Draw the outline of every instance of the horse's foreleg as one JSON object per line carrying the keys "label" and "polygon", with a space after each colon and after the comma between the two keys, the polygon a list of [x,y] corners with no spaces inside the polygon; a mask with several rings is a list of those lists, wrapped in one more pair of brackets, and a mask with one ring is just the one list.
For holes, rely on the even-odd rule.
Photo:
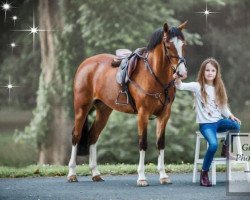
{"label": "horse's foreleg", "polygon": [[166,174],[165,170],[164,161],[164,149],[159,151],[158,162],[157,168],[159,172],[160,176],[160,178],[159,179],[161,184],[167,184],[171,183],[170,177]]}
{"label": "horse's foreleg", "polygon": [[171,181],[169,177],[166,173],[165,170],[164,161],[164,157],[165,139],[165,127],[169,117],[164,117],[166,118],[158,118],[157,121],[157,128],[156,132],[157,138],[157,147],[159,151],[158,162],[157,169],[159,172],[160,177],[159,179],[161,184],[166,184],[171,183]]}
{"label": "horse's foreleg", "polygon": [[137,171],[138,171],[138,176],[137,185],[140,186],[148,186],[148,182],[145,176],[145,152],[147,148],[147,131],[148,119],[148,115],[145,115],[141,113],[139,113],[138,116],[138,130],[139,142],[140,156],[139,163]]}
{"label": "horse's foreleg", "polygon": [[95,181],[103,181],[103,179],[101,178],[99,170],[97,168],[97,155],[96,146],[97,144],[96,143],[91,145],[90,146],[89,162],[89,166],[91,170],[92,176],[92,180]]}
{"label": "horse's foreleg", "polygon": [[97,147],[96,149],[97,144],[96,143],[98,139],[101,132],[105,126],[112,111],[110,108],[103,104],[96,107],[96,117],[94,122],[91,128],[90,133],[90,149],[89,162],[89,166],[91,170],[92,174],[92,180],[95,181],[103,181],[103,179],[101,178],[99,170],[97,168]]}

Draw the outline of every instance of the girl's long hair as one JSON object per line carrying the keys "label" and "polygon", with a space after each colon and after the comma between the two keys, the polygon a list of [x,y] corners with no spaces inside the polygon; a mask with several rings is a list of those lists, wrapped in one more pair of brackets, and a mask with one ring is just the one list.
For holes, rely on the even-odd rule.
{"label": "girl's long hair", "polygon": [[220,108],[221,107],[224,106],[228,104],[228,99],[225,87],[221,76],[221,72],[219,63],[213,58],[208,58],[202,62],[200,69],[198,73],[197,82],[199,82],[201,87],[201,94],[203,99],[206,104],[207,102],[207,94],[205,90],[205,86],[206,82],[204,74],[205,74],[206,65],[209,63],[213,65],[216,69],[216,76],[214,80],[214,82],[216,102]]}

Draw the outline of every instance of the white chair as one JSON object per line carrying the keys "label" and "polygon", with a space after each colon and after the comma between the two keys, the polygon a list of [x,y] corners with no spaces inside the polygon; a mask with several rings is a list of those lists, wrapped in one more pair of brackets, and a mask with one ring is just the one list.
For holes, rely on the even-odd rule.
{"label": "white chair", "polygon": [[[204,139],[204,136],[198,131],[196,131],[196,141],[195,156],[194,160],[193,177],[193,183],[195,183],[197,182],[198,172],[198,164],[202,164],[204,160],[203,158],[200,158],[200,147],[201,139]],[[216,165],[219,164],[226,164],[226,158],[216,157],[215,156],[212,162],[212,178],[211,180],[213,185],[216,185]],[[217,134],[217,137],[218,139],[225,138],[228,132],[225,132]],[[207,142],[207,146],[208,148],[208,144]]]}
{"label": "white chair", "polygon": [[[199,132],[201,131],[196,131],[196,141],[195,156],[194,160],[193,177],[193,183],[195,183],[197,182],[198,172],[198,164],[202,164],[204,160],[203,158],[200,158],[200,147],[201,139],[204,139],[204,136]],[[212,185],[216,185],[216,165],[220,164],[227,164],[227,159],[222,157],[214,157],[214,158],[211,165],[211,170],[212,178],[211,176]],[[228,165],[228,179],[231,180],[231,164],[233,163],[242,164],[240,163],[245,164],[245,170],[249,171],[249,163],[245,161],[244,162],[234,161],[235,162],[230,161],[230,165]],[[241,143],[239,137],[236,137],[236,143],[237,151],[240,155],[241,151]],[[222,138],[226,138],[226,135],[229,133],[227,132],[221,132],[217,134],[218,141],[219,140]],[[207,146],[208,148],[208,144],[207,142]]]}

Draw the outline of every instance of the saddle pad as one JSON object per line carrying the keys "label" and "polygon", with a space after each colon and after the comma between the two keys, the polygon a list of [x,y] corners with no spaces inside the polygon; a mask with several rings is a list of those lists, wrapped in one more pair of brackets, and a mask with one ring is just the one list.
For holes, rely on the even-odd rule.
{"label": "saddle pad", "polygon": [[118,59],[121,59],[129,56],[129,55],[133,52],[128,49],[117,49],[116,52],[116,57],[117,55]]}

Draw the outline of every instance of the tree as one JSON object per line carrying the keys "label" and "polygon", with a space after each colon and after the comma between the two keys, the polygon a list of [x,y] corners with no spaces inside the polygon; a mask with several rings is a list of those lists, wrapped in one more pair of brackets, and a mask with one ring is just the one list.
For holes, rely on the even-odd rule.
{"label": "tree", "polygon": [[[87,56],[103,52],[114,53],[117,48],[127,48],[133,50],[139,47],[146,46],[151,35],[154,30],[162,26],[166,22],[171,26],[177,26],[182,22],[173,17],[174,11],[167,6],[165,1],[157,0],[158,1],[144,0],[125,0],[127,1],[119,0],[105,0],[107,1],[98,0],[94,1],[90,0],[86,0],[85,3],[79,3],[79,11],[84,14],[81,15],[77,22],[81,25],[81,29],[82,35],[86,42],[86,48]],[[198,34],[191,34],[186,31],[185,36],[189,44],[196,44],[200,42],[200,38]]]}
{"label": "tree", "polygon": [[[59,38],[58,34],[51,31],[45,31],[40,34],[41,55],[41,65],[42,71],[40,77],[39,87],[37,101],[37,107],[35,113],[35,117],[31,123],[31,128],[37,129],[37,131],[43,131],[43,133],[38,134],[37,142],[39,154],[39,163],[51,163],[58,164],[65,163],[67,159],[66,155],[67,155],[70,148],[68,136],[70,129],[70,119],[68,113],[67,107],[64,106],[63,92],[63,72],[59,71],[59,64],[58,60],[59,58],[57,49],[60,45],[58,42]],[[46,0],[39,0],[39,9],[40,13],[39,18],[39,25],[41,29],[50,30],[57,29],[57,31],[62,31],[63,25],[62,10],[59,6],[58,2],[54,1],[53,2]],[[42,127],[43,124],[47,127]]]}
{"label": "tree", "polygon": [[[29,126],[25,129],[24,133],[19,134],[17,139],[24,138],[33,138],[36,142],[38,149],[39,159],[39,163],[64,164],[68,161],[68,156],[70,152],[71,142],[70,144],[71,139],[70,135],[72,127],[72,120],[70,117],[70,110],[69,105],[72,100],[72,96],[69,96],[69,91],[71,91],[72,80],[73,74],[78,62],[79,64],[79,55],[81,55],[81,51],[74,50],[79,46],[77,45],[72,45],[71,41],[73,41],[72,36],[74,25],[67,27],[67,21],[69,18],[71,23],[76,19],[71,19],[78,16],[72,14],[73,11],[67,11],[67,7],[70,6],[70,0],[60,1],[39,0],[39,9],[40,13],[39,18],[39,25],[40,29],[49,30],[57,30],[55,31],[45,31],[40,33],[41,57],[41,74],[39,80],[39,88],[37,94],[37,106],[34,112],[34,117]],[[81,36],[78,41],[78,43],[82,44]],[[79,35],[74,34],[74,38]]]}

